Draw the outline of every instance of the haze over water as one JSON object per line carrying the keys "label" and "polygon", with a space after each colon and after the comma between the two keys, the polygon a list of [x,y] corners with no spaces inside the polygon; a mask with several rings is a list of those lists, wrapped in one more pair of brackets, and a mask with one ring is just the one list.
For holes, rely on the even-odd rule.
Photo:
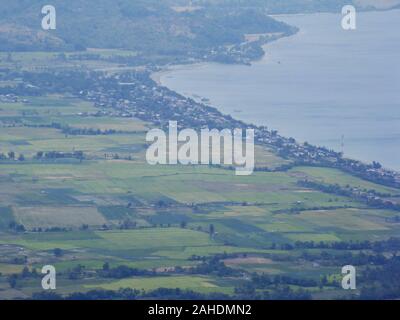
{"label": "haze over water", "polygon": [[338,151],[342,150],[341,142],[344,135],[344,150],[345,156],[365,161],[380,161],[385,167],[400,170],[400,11],[358,13],[357,31],[346,31],[341,28],[341,15],[331,14],[316,14],[281,16],[276,18],[301,28],[297,35],[274,42],[266,46],[266,56],[251,66],[208,64],[180,67],[161,76],[162,84],[186,96],[208,98],[211,104],[223,112],[245,121],[267,126],[271,129],[275,129],[285,136],[291,136],[302,142],[307,141],[314,144],[330,147]]}

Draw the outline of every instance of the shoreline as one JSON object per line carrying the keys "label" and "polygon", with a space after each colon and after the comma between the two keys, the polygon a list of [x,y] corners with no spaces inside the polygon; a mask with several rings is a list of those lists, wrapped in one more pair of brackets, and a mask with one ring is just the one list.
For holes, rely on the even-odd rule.
{"label": "shoreline", "polygon": [[[178,94],[194,100],[200,103],[207,101],[206,104],[231,117],[236,120],[242,121],[251,126],[251,122],[243,120],[237,119],[237,112],[231,111],[227,112],[222,110],[219,106],[211,102],[209,97],[190,92],[182,92],[169,88],[162,80],[163,77],[167,77],[171,73],[182,69],[187,70],[192,70],[206,66],[214,65],[225,66],[237,66],[241,64],[228,64],[213,62],[197,62],[190,64],[180,64],[168,66],[158,71],[152,72],[149,77],[157,83],[158,86],[165,87]],[[337,15],[339,14],[328,12],[314,13],[286,14],[278,15],[282,17],[313,15],[319,15],[324,14]],[[256,63],[269,58],[268,57],[268,50],[266,49],[270,43],[265,43],[262,47],[265,53],[261,59],[254,60],[250,63],[253,67]],[[367,164],[372,163],[372,160],[366,160],[361,157],[349,156],[349,159],[353,159],[362,163]],[[383,162],[383,168],[396,172],[400,172],[397,168],[395,169],[389,165],[387,166]],[[290,38],[298,34],[303,30],[299,28],[299,32],[290,35]],[[314,146],[323,147],[323,145],[319,143],[313,143]],[[400,9],[394,8],[386,11],[396,11]],[[288,36],[274,40],[273,42],[286,38]],[[268,123],[264,123],[263,125],[270,127]],[[339,149],[334,147],[333,150],[337,150]],[[372,11],[367,11],[364,13],[369,13]],[[295,133],[292,137],[296,138]],[[380,12],[381,10],[373,10]]]}
{"label": "shoreline", "polygon": [[[194,97],[195,94],[188,95],[176,91],[171,89],[162,83],[161,78],[163,76],[165,76],[175,71],[183,68],[189,70],[202,67],[213,63],[205,62],[196,63],[185,65],[179,65],[167,67],[167,68],[150,74],[150,78],[160,87],[164,87],[179,95],[186,96],[184,97],[189,98],[199,103],[204,103],[204,100],[210,101],[209,98],[201,96]],[[243,112],[243,110],[238,110],[238,112],[229,113],[225,113],[216,106],[210,102],[205,104],[215,109],[223,115],[231,117],[235,120],[245,123],[247,125],[252,126],[249,122],[238,119],[235,116],[235,114]],[[368,165],[371,163],[366,160],[364,160],[350,157],[348,158],[347,159],[356,161]],[[391,167],[385,167],[385,165],[382,165],[385,170],[391,171],[396,173],[400,173],[400,170],[389,168]],[[326,148],[319,145],[311,144],[319,148]],[[267,123],[264,125],[268,127]],[[215,65],[219,63],[214,63]],[[224,65],[223,63],[219,65]],[[300,144],[304,143],[299,142]],[[334,150],[335,152],[339,151]]]}
{"label": "shoreline", "polygon": [[167,75],[172,72],[182,69],[188,69],[190,70],[202,67],[208,65],[213,64],[217,64],[219,63],[205,62],[196,62],[192,64],[180,64],[164,67],[161,68],[161,70],[153,72],[150,73],[150,78],[157,83],[157,85],[166,87],[161,81],[161,77]]}

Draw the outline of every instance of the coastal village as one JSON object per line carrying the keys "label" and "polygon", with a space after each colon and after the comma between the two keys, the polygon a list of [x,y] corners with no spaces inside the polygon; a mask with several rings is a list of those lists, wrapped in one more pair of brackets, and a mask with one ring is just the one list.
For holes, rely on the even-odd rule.
{"label": "coastal village", "polygon": [[[76,72],[61,74],[47,74],[37,77],[24,85],[19,86],[11,93],[0,95],[0,101],[11,103],[21,102],[30,103],[23,96],[59,93],[64,83],[76,83],[70,93],[93,103],[98,110],[95,114],[80,113],[76,115],[82,117],[92,116],[99,117],[106,116],[110,117],[137,118],[152,124],[156,127],[167,129],[170,121],[177,121],[179,129],[191,128],[197,130],[204,128],[221,130],[238,128],[255,130],[255,142],[272,150],[279,156],[291,162],[278,168],[255,167],[255,171],[284,171],[300,165],[307,166],[316,166],[340,169],[353,175],[369,181],[396,188],[400,188],[400,173],[383,167],[379,162],[368,164],[357,160],[345,158],[342,153],[334,151],[322,146],[315,146],[308,143],[299,143],[294,138],[281,136],[278,132],[267,127],[244,123],[220,112],[216,108],[183,96],[162,86],[152,79],[151,75],[152,69],[115,74]],[[332,189],[325,186],[313,185],[313,188],[324,189],[340,194],[345,193],[351,197],[360,199],[379,208],[400,209],[400,204],[398,198],[392,198],[366,190],[342,190],[336,186]],[[52,82],[60,84],[60,88],[47,88],[48,77],[58,77]],[[84,79],[81,84],[73,79]],[[106,134],[101,131],[97,134]]]}
{"label": "coastal village", "polygon": [[234,119],[228,115],[224,115],[214,108],[185,97],[155,83],[147,73],[130,73],[104,78],[99,81],[97,90],[80,91],[80,96],[95,103],[95,105],[111,115],[123,117],[135,117],[152,123],[157,126],[167,127],[169,121],[177,121],[180,128],[193,128],[198,130],[205,127],[219,129],[230,128],[255,129],[257,143],[273,148],[280,156],[293,160],[298,164],[333,167],[343,170],[365,179],[390,186],[400,187],[400,173],[383,168],[379,163],[367,164],[356,160],[344,158],[341,153],[324,147],[316,146],[306,143],[300,144],[293,138],[287,138],[279,135],[277,131],[270,130],[266,127],[260,127],[253,125],[249,125]]}
{"label": "coastal village", "polygon": [[[315,146],[308,143],[299,143],[294,138],[281,136],[278,132],[267,127],[244,123],[220,112],[216,108],[183,96],[156,83],[151,77],[151,69],[146,71],[128,72],[120,74],[107,75],[102,73],[93,73],[57,75],[59,83],[71,81],[70,77],[86,77],[84,86],[77,85],[71,93],[91,102],[100,110],[91,116],[134,117],[164,129],[168,127],[169,121],[177,121],[180,129],[187,128],[198,130],[205,128],[222,130],[239,128],[244,129],[254,129],[256,143],[270,148],[275,151],[277,155],[293,161],[293,165],[323,166],[339,169],[370,181],[393,187],[400,187],[400,173],[383,167],[379,162],[368,164],[357,160],[344,158],[342,153],[334,151],[322,146]],[[0,101],[9,103],[21,101],[27,103],[21,96],[32,94],[40,95],[46,93],[55,93],[46,89],[45,78],[38,77],[33,81],[24,86],[19,86],[14,93],[0,94]],[[90,115],[79,112],[78,116],[88,116]],[[258,168],[259,172],[270,168]],[[28,88],[30,92],[25,92]],[[55,88],[51,91],[60,89]]]}

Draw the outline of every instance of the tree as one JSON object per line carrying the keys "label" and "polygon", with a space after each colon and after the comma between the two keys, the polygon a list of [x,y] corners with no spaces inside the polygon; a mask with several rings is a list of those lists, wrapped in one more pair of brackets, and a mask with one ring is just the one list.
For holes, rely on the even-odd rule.
{"label": "tree", "polygon": [[108,262],[107,262],[105,263],[104,263],[102,268],[104,272],[105,271],[109,271],[110,270],[110,266]]}
{"label": "tree", "polygon": [[11,151],[7,153],[9,154],[8,155],[9,159],[13,159],[11,160],[15,159],[15,152]]}
{"label": "tree", "polygon": [[67,55],[66,57],[65,53],[61,53],[57,55],[57,59],[63,62],[67,61]]}
{"label": "tree", "polygon": [[64,255],[64,254],[63,250],[59,248],[55,248],[53,251],[53,252],[55,256],[56,257],[60,257]]}
{"label": "tree", "polygon": [[180,224],[180,226],[183,230],[184,227],[185,229],[187,225],[186,221],[182,221]]}
{"label": "tree", "polygon": [[376,169],[381,169],[382,167],[382,165],[378,162],[373,161],[373,168]]}
{"label": "tree", "polygon": [[215,231],[215,228],[213,224],[210,224],[209,227],[209,232],[211,236],[214,235]]}
{"label": "tree", "polygon": [[36,154],[36,158],[39,159],[41,159],[43,156],[43,152],[42,151],[38,151]]}
{"label": "tree", "polygon": [[7,278],[8,284],[9,284],[11,288],[15,288],[17,285],[17,275],[14,274]]}
{"label": "tree", "polygon": [[24,278],[28,278],[31,274],[29,268],[26,266],[25,266],[22,271],[21,276]]}
{"label": "tree", "polygon": [[103,224],[102,227],[103,230],[109,230],[109,227],[105,224]]}

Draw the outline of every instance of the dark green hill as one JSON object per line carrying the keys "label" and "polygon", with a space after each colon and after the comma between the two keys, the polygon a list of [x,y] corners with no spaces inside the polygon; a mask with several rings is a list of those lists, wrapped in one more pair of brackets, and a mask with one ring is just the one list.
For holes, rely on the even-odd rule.
{"label": "dark green hill", "polygon": [[163,0],[168,3],[181,6],[187,6],[190,2],[194,6],[208,6],[230,8],[228,7],[245,8],[263,8],[272,14],[298,13],[317,12],[340,12],[342,7],[345,5],[353,5],[359,9],[364,10],[387,9],[399,7],[400,5],[398,0]]}
{"label": "dark green hill", "polygon": [[186,55],[194,52],[198,55],[206,54],[211,48],[243,42],[245,33],[254,33],[287,32],[291,29],[286,25],[275,20],[264,14],[262,10],[251,10],[232,7],[222,10],[205,8],[193,11],[180,11],[172,7],[170,1],[136,0],[53,0],[52,4],[57,8],[57,30],[41,33],[41,8],[49,2],[38,0],[15,0],[0,8],[0,36],[1,42],[0,51],[43,50],[80,50],[87,47],[108,48],[123,48],[154,55]]}

